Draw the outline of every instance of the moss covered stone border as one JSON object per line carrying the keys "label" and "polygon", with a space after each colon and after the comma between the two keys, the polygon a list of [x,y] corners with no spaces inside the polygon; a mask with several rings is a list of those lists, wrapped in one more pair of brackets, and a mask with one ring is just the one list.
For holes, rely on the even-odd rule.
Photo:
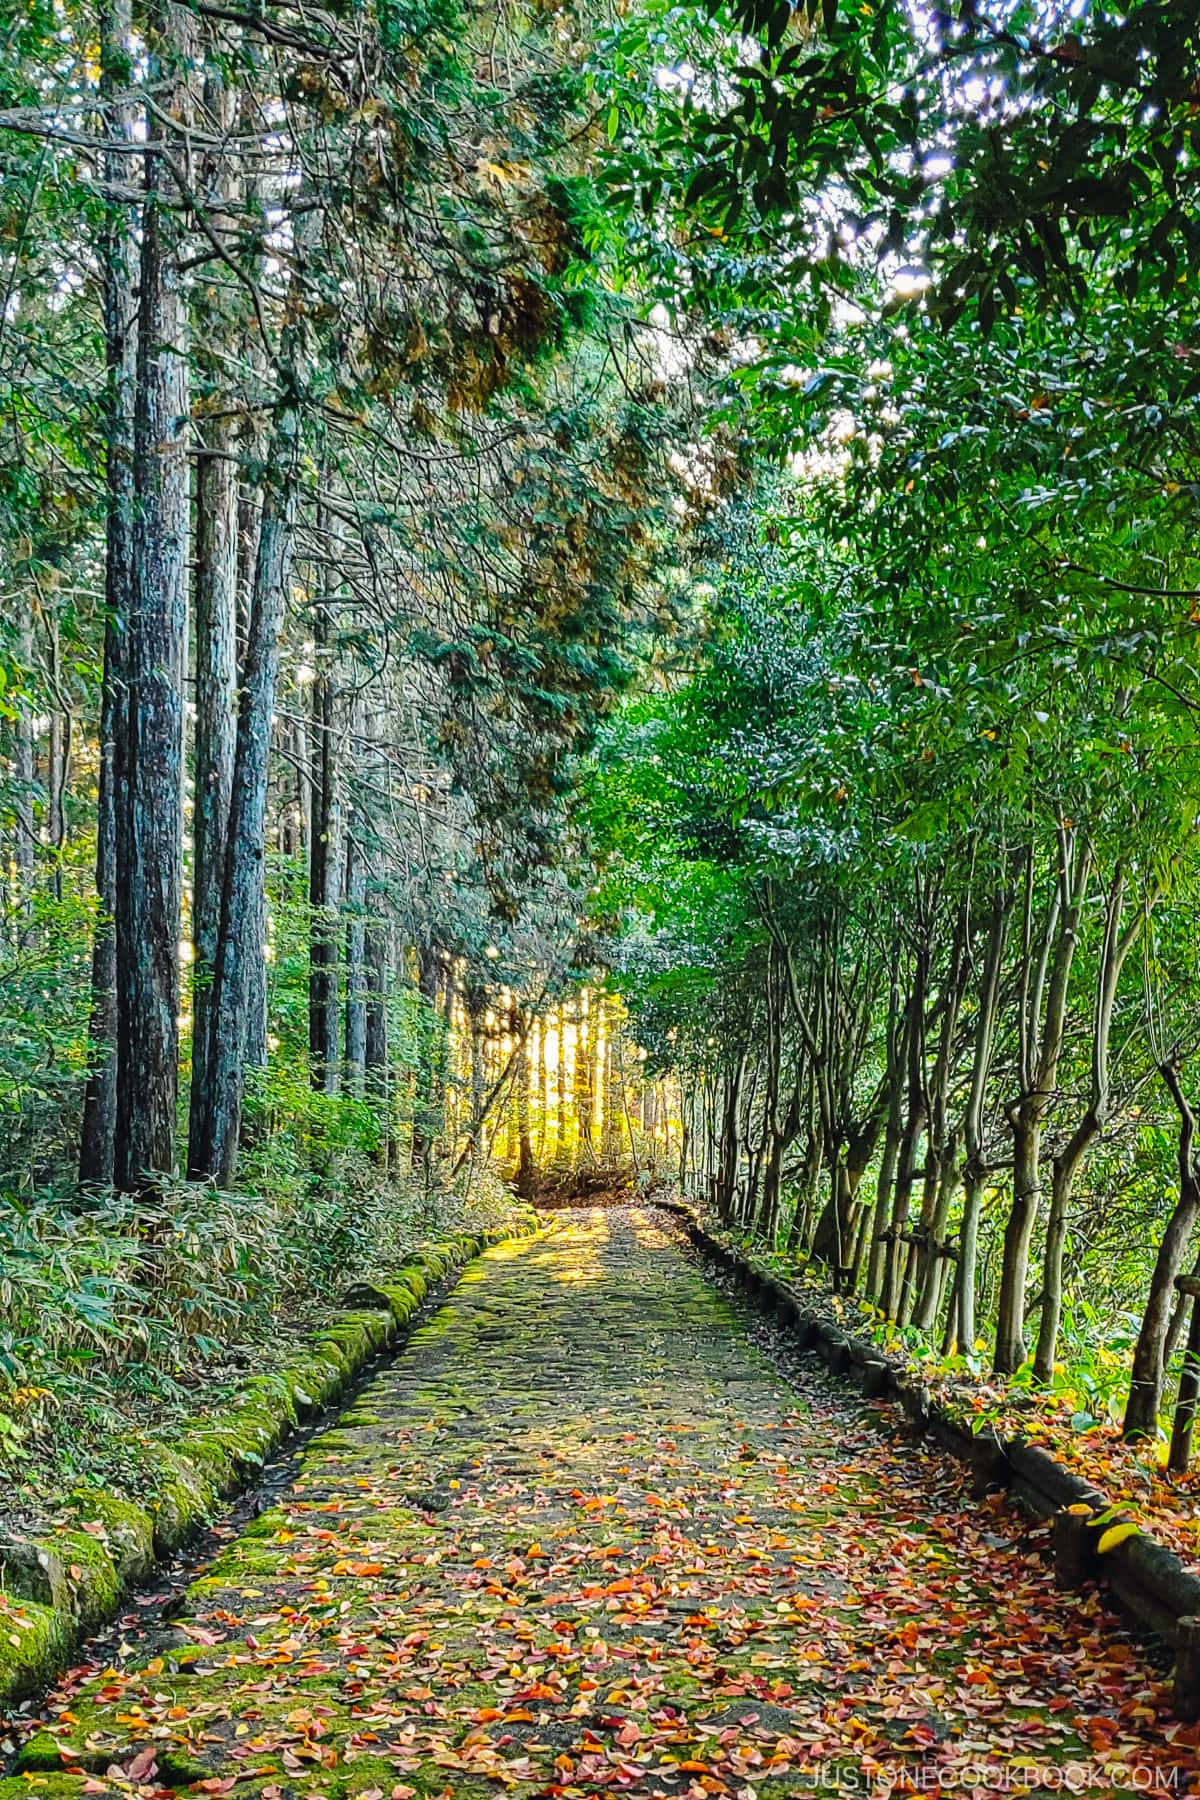
{"label": "moss covered stone border", "polygon": [[0,1706],[33,1697],[68,1668],[79,1643],[114,1618],[123,1599],[216,1514],[221,1504],[246,1487],[293,1431],[340,1397],[375,1357],[400,1345],[428,1294],[457,1276],[484,1249],[511,1238],[534,1235],[542,1222],[528,1210],[500,1228],[448,1237],[413,1254],[393,1275],[354,1284],[312,1338],[279,1369],[251,1378],[223,1409],[198,1417],[159,1450],[164,1475],[156,1495],[141,1503],[103,1489],[80,1486],[64,1499],[65,1524],[40,1539],[7,1536],[0,1541]]}
{"label": "moss covered stone border", "polygon": [[930,1392],[918,1364],[884,1353],[871,1339],[848,1331],[827,1298],[792,1283],[735,1239],[710,1231],[687,1203],[668,1199],[655,1202],[682,1222],[694,1246],[731,1274],[762,1311],[774,1314],[804,1348],[814,1349],[833,1375],[855,1382],[866,1397],[897,1402],[916,1431],[928,1431],[939,1445],[968,1465],[977,1497],[992,1489],[1004,1490],[1030,1515],[1053,1522],[1052,1548],[1057,1585],[1074,1589],[1092,1580],[1105,1584],[1124,1615],[1143,1631],[1164,1641],[1174,1654],[1174,1712],[1185,1721],[1200,1718],[1200,1578],[1156,1538],[1136,1528],[1101,1556],[1097,1547],[1103,1528],[1119,1521],[1120,1513],[1098,1489],[1057,1461],[1050,1451],[1023,1438],[974,1432],[970,1421]]}

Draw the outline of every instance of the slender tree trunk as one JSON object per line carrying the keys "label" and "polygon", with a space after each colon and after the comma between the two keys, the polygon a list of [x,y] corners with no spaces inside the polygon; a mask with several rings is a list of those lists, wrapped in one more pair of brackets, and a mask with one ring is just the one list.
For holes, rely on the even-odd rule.
{"label": "slender tree trunk", "polygon": [[482,1127],[486,1106],[488,993],[482,983],[469,977],[464,984],[464,1008],[467,1020],[469,1039],[470,1118],[468,1131],[471,1153],[478,1161],[482,1145]]}
{"label": "slender tree trunk", "polygon": [[719,1217],[727,1222],[732,1216],[738,1180],[740,1155],[739,1115],[748,1055],[744,1051],[738,1061],[726,1072],[724,1101],[722,1111],[719,1155],[714,1198]]}
{"label": "slender tree trunk", "polygon": [[174,118],[153,120],[145,156],[133,459],[134,514],[126,676],[128,701],[122,813],[117,825],[116,981],[118,1054],[115,1183],[125,1191],[138,1191],[174,1169],[178,1070],[179,948],[181,913],[183,695],[186,646],[186,573],[189,517],[186,442],[188,395],[184,306],[171,237],[171,180],[157,145],[173,146],[183,113],[189,45],[185,10],[168,2],[152,11],[149,34],[151,80],[159,83],[159,106]]}
{"label": "slender tree trunk", "polygon": [[578,1030],[574,1071],[575,1079],[575,1097],[578,1135],[577,1150],[579,1166],[595,1164],[594,1128],[593,1060],[595,1033],[596,998],[586,989],[580,989],[578,999]]}
{"label": "slender tree trunk", "polygon": [[1011,890],[1005,889],[996,894],[991,911],[979,992],[970,1087],[964,1115],[964,1139],[963,1202],[956,1281],[955,1336],[960,1349],[969,1353],[975,1342],[979,1219],[987,1181],[985,1120],[985,1104],[995,1041],[1000,983],[1012,901]]}
{"label": "slender tree trunk", "polygon": [[337,1092],[339,1018],[338,921],[339,886],[337,762],[337,707],[335,677],[329,661],[332,653],[332,621],[328,604],[318,607],[315,633],[320,662],[313,685],[313,795],[310,840],[310,934],[309,1038],[311,1082],[316,1091],[331,1094]]}
{"label": "slender tree trunk", "polygon": [[365,906],[366,884],[365,857],[355,837],[355,823],[352,817],[346,837],[346,893],[347,899],[346,956],[345,1064],[347,1085],[351,1093],[362,1095],[365,1086],[367,986],[365,963]]}
{"label": "slender tree trunk", "polygon": [[1100,1126],[1089,1119],[1081,1123],[1064,1152],[1053,1160],[1051,1201],[1047,1224],[1042,1274],[1042,1298],[1033,1372],[1040,1381],[1048,1382],[1052,1377],[1061,1322],[1063,1294],[1063,1260],[1070,1203],[1077,1171],[1084,1158],[1087,1143]]}
{"label": "slender tree trunk", "polygon": [[970,906],[968,893],[957,908],[949,952],[949,964],[941,984],[937,1054],[926,1097],[928,1123],[925,1184],[917,1248],[918,1289],[914,1309],[914,1321],[921,1330],[930,1331],[938,1314],[947,1258],[951,1252],[946,1233],[952,1197],[957,1184],[957,1163],[961,1145],[961,1132],[949,1124],[950,1096],[958,1058],[958,1018],[969,975]]}
{"label": "slender tree trunk", "polygon": [[211,997],[220,924],[237,728],[237,473],[233,455],[234,436],[227,421],[206,423],[196,476],[196,541],[194,615],[195,649],[195,708],[192,935],[194,950],[191,1120],[193,1132],[209,1088]]}
{"label": "slender tree trunk", "polygon": [[433,1143],[441,1127],[439,1070],[441,1057],[441,1021],[438,1009],[439,970],[436,949],[424,945],[418,952],[418,992],[421,1003],[417,1022],[418,1047],[415,1076],[412,1148],[412,1166],[429,1176]]}
{"label": "slender tree trunk", "polygon": [[48,840],[51,853],[51,887],[56,900],[61,902],[63,895],[63,876],[62,861],[67,832],[66,799],[70,778],[72,738],[72,715],[62,677],[61,638],[59,623],[56,617],[49,625],[49,672],[53,698],[50,711],[47,765],[47,810]]}
{"label": "slender tree trunk", "polygon": [[878,1303],[882,1302],[887,1261],[887,1236],[895,1177],[903,1133],[903,1095],[905,1012],[900,1005],[899,977],[894,974],[890,989],[887,1036],[886,1069],[887,1110],[868,1254],[867,1293]]}
{"label": "slender tree trunk", "polygon": [[808,1254],[810,1249],[810,1230],[813,1208],[823,1157],[823,1142],[820,1128],[810,1108],[810,1114],[804,1160],[786,1245],[789,1254]]}
{"label": "slender tree trunk", "polygon": [[1042,1279],[1043,1291],[1034,1369],[1039,1380],[1050,1381],[1056,1357],[1063,1298],[1063,1260],[1071,1200],[1078,1173],[1104,1127],[1110,1108],[1109,1054],[1112,1019],[1120,977],[1125,960],[1138,939],[1148,909],[1138,909],[1128,930],[1121,931],[1125,903],[1126,883],[1123,865],[1118,862],[1109,887],[1103,942],[1097,970],[1092,1046],[1092,1075],[1088,1106],[1062,1152],[1055,1159]]}
{"label": "slender tree trunk", "polygon": [[394,1131],[394,1109],[391,1090],[391,1070],[388,1025],[389,968],[387,927],[375,911],[371,911],[366,924],[364,946],[367,976],[364,1053],[366,1091],[373,1103],[379,1120],[377,1160],[386,1168],[392,1159]]}
{"label": "slender tree trunk", "polygon": [[897,1319],[901,1306],[904,1263],[904,1235],[908,1227],[910,1203],[922,1133],[925,1127],[924,1052],[924,1021],[927,972],[927,959],[922,948],[916,957],[905,1032],[906,1067],[906,1101],[905,1122],[898,1155],[888,1239],[883,1309],[890,1318]]}
{"label": "slender tree trunk", "polygon": [[[548,1078],[547,1051],[548,1027],[546,1017],[544,1013],[538,1021],[537,1054],[535,1073],[535,1089],[537,1097],[537,1126],[535,1152],[539,1166],[546,1158],[549,1107],[547,1082]],[[609,1123],[610,1085],[606,1075],[605,1098],[605,1128],[607,1133]],[[611,1071],[611,1042],[607,1044],[608,1070]]]}
{"label": "slender tree trunk", "polygon": [[[252,934],[258,951],[249,957],[247,971],[245,1034],[245,1058],[247,1070],[267,1068],[269,1024],[269,989],[267,956],[268,934],[268,906],[264,864]],[[261,497],[243,485],[240,492],[238,512],[238,576],[239,610],[245,622],[244,636],[248,635],[252,608],[263,513]],[[297,769],[295,822],[304,848],[302,791],[303,776]],[[248,424],[242,429],[249,434],[251,454],[261,454],[261,433]]]}
{"label": "slender tree trunk", "polygon": [[1004,1238],[994,1366],[997,1373],[1015,1372],[1026,1356],[1024,1322],[1029,1260],[1040,1192],[1040,1158],[1043,1124],[1054,1091],[1065,1025],[1069,980],[1077,944],[1079,923],[1090,870],[1090,848],[1074,843],[1073,835],[1064,828],[1059,835],[1059,902],[1051,916],[1056,933],[1043,1026],[1040,1020],[1040,981],[1035,983],[1026,1013],[1027,1054],[1024,1091],[1008,1112],[1014,1147],[1014,1193]]}
{"label": "slender tree trunk", "polygon": [[532,1144],[530,1121],[531,1062],[529,1054],[528,1021],[523,1019],[518,1009],[513,1008],[511,1027],[518,1044],[517,1061],[514,1076],[518,1138],[517,1193],[526,1199],[532,1194],[537,1173]]}
{"label": "slender tree trunk", "polygon": [[[205,281],[195,299],[202,341],[196,346],[207,372],[210,392],[198,400],[199,451],[196,464],[194,588],[195,692],[192,930],[192,1122],[205,1103],[209,1087],[210,1007],[221,912],[238,712],[239,497],[236,434],[230,397],[216,363],[207,357],[208,341],[222,315],[220,288]],[[205,192],[227,204],[212,213],[213,230],[229,233],[234,172],[231,156],[219,150],[201,172]],[[204,80],[205,114],[218,134],[228,130],[235,117],[235,101],[214,58]]]}
{"label": "slender tree trunk", "polygon": [[[272,476],[265,493],[243,675],[228,826],[220,927],[213,982],[208,1090],[197,1142],[189,1148],[193,1174],[214,1175],[222,1186],[231,1186],[235,1174],[245,1090],[245,1011],[252,960],[263,953],[256,936],[261,915],[264,874],[266,804],[281,632],[291,571],[294,516],[301,455],[301,421],[298,406],[289,403],[279,414],[271,459]],[[289,345],[292,358],[299,348]]]}
{"label": "slender tree trunk", "polygon": [[34,675],[35,658],[34,615],[30,608],[16,622],[16,657],[22,672],[25,694],[18,694],[18,706],[7,728],[12,760],[11,788],[8,803],[12,824],[12,844],[9,903],[12,911],[15,944],[18,950],[29,946],[33,939],[33,903],[36,873],[37,824],[35,804],[37,789],[37,760],[34,721],[36,705]]}
{"label": "slender tree trunk", "polygon": [[[99,735],[99,779],[95,876],[98,913],[92,951],[88,1068],[81,1132],[79,1174],[83,1183],[110,1183],[114,1174],[117,1018],[116,989],[117,818],[124,810],[127,679],[125,660],[130,604],[133,514],[133,404],[136,379],[135,218],[132,208],[111,201],[106,209],[101,250],[106,368],[105,415],[105,623]],[[131,61],[131,0],[107,0],[99,17],[104,136],[116,146],[130,142],[134,130],[133,109],[113,98],[128,86]],[[104,154],[105,179],[114,184],[128,181],[128,156],[116,147]]]}
{"label": "slender tree trunk", "polygon": [[955,1130],[940,1153],[936,1165],[936,1182],[927,1223],[928,1237],[921,1289],[914,1312],[914,1322],[922,1331],[931,1332],[937,1321],[944,1294],[947,1266],[956,1254],[947,1240],[947,1229],[952,1202],[959,1185],[959,1159],[962,1141],[960,1132]]}
{"label": "slender tree trunk", "polygon": [[568,1057],[566,1040],[567,1008],[565,1001],[560,1003],[557,1014],[557,1042],[558,1046],[556,1126],[555,1139],[555,1159],[564,1164],[567,1152],[569,1111],[568,1106],[569,1082],[568,1077]]}

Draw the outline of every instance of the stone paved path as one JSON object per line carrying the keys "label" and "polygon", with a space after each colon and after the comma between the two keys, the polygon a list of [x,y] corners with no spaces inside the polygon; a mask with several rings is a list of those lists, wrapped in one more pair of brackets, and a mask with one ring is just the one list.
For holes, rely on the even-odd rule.
{"label": "stone paved path", "polygon": [[1197,1793],[1195,1736],[1168,1722],[1160,1682],[1095,1602],[1060,1595],[1010,1514],[970,1503],[956,1467],[928,1448],[892,1440],[855,1397],[811,1373],[794,1392],[749,1341],[745,1328],[653,1213],[602,1210],[557,1215],[540,1237],[491,1250],[336,1426],[309,1443],[294,1487],[191,1586],[183,1615],[51,1705],[53,1744],[38,1738],[26,1766],[65,1752],[76,1772],[42,1771],[0,1782],[0,1800],[22,1793],[153,1793],[169,1786],[286,1800],[406,1800],[412,1795],[681,1796],[890,1792]]}

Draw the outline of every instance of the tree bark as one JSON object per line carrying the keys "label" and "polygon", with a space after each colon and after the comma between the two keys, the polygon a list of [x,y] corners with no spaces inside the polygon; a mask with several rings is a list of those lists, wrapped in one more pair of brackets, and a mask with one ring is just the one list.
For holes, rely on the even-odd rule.
{"label": "tree bark", "polygon": [[213,1175],[222,1186],[231,1186],[235,1174],[245,1090],[245,1011],[252,960],[264,951],[257,939],[264,880],[266,802],[281,632],[290,576],[302,433],[299,406],[290,399],[279,413],[270,464],[273,475],[265,492],[243,675],[229,815],[219,937],[214,970],[208,1088],[197,1141],[189,1148],[193,1175]]}
{"label": "tree bark", "polygon": [[740,1156],[739,1116],[743,1086],[747,1064],[747,1054],[743,1052],[737,1062],[725,1072],[718,1165],[716,1175],[714,1200],[719,1217],[727,1222],[732,1214],[738,1179]]}
{"label": "tree bark", "polygon": [[346,837],[346,873],[345,884],[347,904],[346,947],[345,1059],[346,1084],[351,1093],[361,1096],[365,1088],[367,988],[365,961],[365,913],[366,879],[365,856],[356,838],[355,823],[352,815]]}
{"label": "tree bark", "polygon": [[174,1170],[178,1067],[179,953],[181,903],[183,694],[186,647],[186,571],[189,516],[186,448],[188,373],[184,309],[171,232],[172,185],[162,152],[178,146],[178,126],[184,119],[188,49],[187,13],[169,1],[150,14],[149,77],[160,84],[161,113],[148,126],[139,287],[137,367],[133,454],[134,513],[126,675],[128,700],[122,810],[117,827],[116,981],[118,1054],[115,1183],[124,1191],[137,1192]]}
{"label": "tree bark", "polygon": [[[1026,1358],[1024,1323],[1029,1261],[1041,1184],[1040,1154],[1043,1126],[1054,1092],[1063,1039],[1070,975],[1078,940],[1079,923],[1091,868],[1090,846],[1077,844],[1070,829],[1059,829],[1058,894],[1050,912],[1036,979],[1022,999],[1023,1092],[1008,1110],[1014,1150],[1014,1194],[1004,1236],[994,1367],[1001,1374],[1014,1372]],[[1053,948],[1043,1024],[1041,1017],[1041,972],[1052,940]],[[1032,876],[1027,874],[1027,919]]]}
{"label": "tree bark", "polygon": [[436,949],[427,945],[418,950],[418,992],[421,1002],[417,1023],[418,1046],[413,1099],[412,1166],[429,1177],[433,1144],[441,1128],[440,1085],[441,1041],[441,1018],[438,1008],[439,969]]}
{"label": "tree bark", "polygon": [[898,1155],[888,1235],[883,1308],[889,1318],[897,1318],[901,1306],[904,1263],[903,1235],[908,1227],[910,1203],[920,1141],[925,1125],[924,1051],[925,1003],[928,970],[926,952],[921,946],[916,955],[905,1030],[906,1069],[905,1121]]}
{"label": "tree bark", "polygon": [[1097,971],[1093,1024],[1091,1082],[1087,1107],[1063,1150],[1054,1159],[1051,1202],[1043,1264],[1043,1290],[1034,1371],[1040,1380],[1049,1381],[1053,1373],[1062,1312],[1064,1251],[1071,1200],[1077,1175],[1108,1120],[1111,1103],[1109,1060],[1112,1019],[1120,977],[1125,961],[1139,937],[1148,909],[1138,909],[1128,929],[1121,931],[1126,889],[1124,869],[1117,863],[1106,904],[1105,931]]}
{"label": "tree bark", "polygon": [[331,661],[332,620],[328,604],[322,604],[317,611],[315,634],[319,664],[313,686],[313,785],[309,890],[310,920],[309,1044],[311,1083],[318,1092],[336,1093],[339,1062],[337,917],[339,897],[336,687]]}
{"label": "tree bark", "polygon": [[970,1352],[976,1339],[976,1303],[979,1217],[987,1181],[985,1119],[985,1104],[995,1041],[1001,975],[1012,900],[1011,890],[1005,888],[996,895],[992,905],[978,999],[970,1086],[964,1117],[963,1205],[956,1276],[955,1341],[964,1352]]}
{"label": "tree bark", "polygon": [[376,1110],[379,1126],[377,1157],[381,1165],[387,1167],[393,1159],[395,1124],[388,1026],[388,1004],[390,981],[387,926],[375,910],[371,910],[366,926],[364,947],[367,975],[367,989],[364,1052],[366,1091]]}
{"label": "tree bark", "polygon": [[[125,665],[130,603],[133,515],[133,418],[137,357],[135,281],[135,212],[129,206],[113,201],[106,209],[101,248],[106,374],[104,409],[105,459],[105,621],[99,735],[99,776],[95,875],[98,915],[93,939],[87,1076],[80,1143],[79,1176],[82,1183],[107,1184],[113,1180],[115,1147],[117,1014],[116,991],[117,819],[124,809],[127,673]],[[131,61],[131,0],[107,0],[99,15],[103,133],[110,145],[103,164],[107,182],[125,184],[127,155],[118,147],[133,140],[133,108],[115,98],[128,87]]]}
{"label": "tree bark", "polygon": [[204,1103],[209,1083],[211,1001],[222,905],[230,805],[237,736],[237,542],[238,487],[233,432],[226,420],[205,423],[196,477],[196,541],[194,611],[195,657],[195,707],[192,936],[193,942],[193,1014],[191,1132]]}
{"label": "tree bark", "polygon": [[880,1165],[877,1175],[875,1204],[868,1255],[866,1285],[868,1293],[877,1304],[882,1302],[887,1261],[887,1238],[892,1196],[903,1130],[903,1077],[905,1057],[905,1030],[906,1010],[900,1006],[899,972],[894,972],[890,987],[886,1044],[885,1080],[887,1105]]}
{"label": "tree bark", "polygon": [[516,1067],[514,1073],[518,1138],[518,1159],[516,1175],[517,1194],[527,1199],[533,1192],[537,1172],[532,1143],[530,1105],[531,1071],[528,1037],[530,1022],[522,1017],[518,1008],[513,1008],[511,1027],[518,1044]]}

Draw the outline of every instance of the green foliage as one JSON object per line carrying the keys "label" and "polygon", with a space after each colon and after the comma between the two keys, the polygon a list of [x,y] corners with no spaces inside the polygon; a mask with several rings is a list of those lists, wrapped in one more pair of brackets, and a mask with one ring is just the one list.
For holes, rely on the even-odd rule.
{"label": "green foliage", "polygon": [[[235,1194],[179,1183],[138,1201],[103,1191],[74,1206],[47,1189],[28,1201],[9,1195],[0,1213],[0,1419],[0,1468],[15,1482],[66,1487],[75,1479],[100,1475],[130,1492],[153,1486],[160,1472],[145,1452],[152,1425],[208,1402],[256,1369],[283,1361],[295,1337],[356,1278],[386,1274],[429,1238],[500,1221],[511,1202],[496,1180],[476,1178],[473,1187],[431,1196],[423,1186],[386,1183],[364,1165],[343,1166],[337,1187],[289,1166],[286,1150],[275,1165],[259,1160],[264,1189]],[[22,1492],[21,1505],[33,1504],[34,1492]]]}
{"label": "green foliage", "polygon": [[9,947],[0,953],[0,1183],[37,1186],[71,1149],[75,1126],[75,1106],[87,1053],[87,1022],[90,1003],[90,945],[95,916],[75,867],[70,869],[60,897],[39,888],[0,916],[0,934]]}

